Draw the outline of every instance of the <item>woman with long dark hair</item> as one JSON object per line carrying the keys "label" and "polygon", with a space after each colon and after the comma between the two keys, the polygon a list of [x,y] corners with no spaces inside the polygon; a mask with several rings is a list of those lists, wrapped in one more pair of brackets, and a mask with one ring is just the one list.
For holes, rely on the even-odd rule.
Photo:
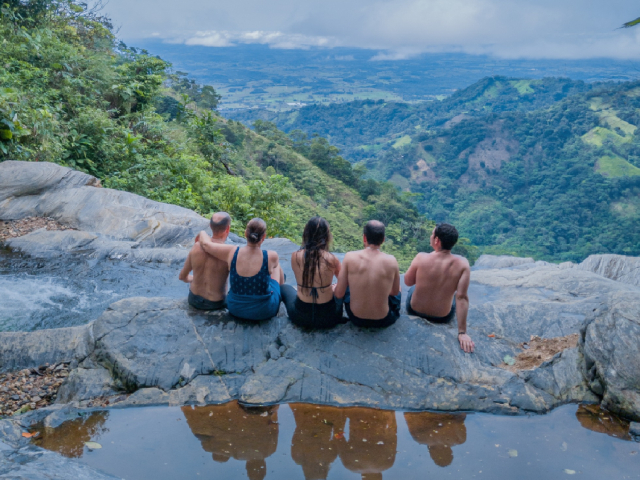
{"label": "woman with long dark hair", "polygon": [[304,230],[302,247],[291,255],[291,264],[298,286],[297,292],[291,285],[282,285],[281,290],[283,299],[292,323],[305,328],[330,328],[340,323],[344,323],[342,311],[342,302],[335,299],[333,295],[333,276],[337,277],[340,271],[340,261],[328,251],[332,238],[328,222],[323,217],[313,217],[306,225]]}

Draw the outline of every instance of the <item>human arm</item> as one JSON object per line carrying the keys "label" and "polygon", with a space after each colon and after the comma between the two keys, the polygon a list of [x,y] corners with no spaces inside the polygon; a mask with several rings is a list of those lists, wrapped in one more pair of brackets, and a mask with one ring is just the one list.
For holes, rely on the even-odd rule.
{"label": "human arm", "polygon": [[458,283],[456,295],[456,311],[458,326],[458,338],[461,348],[467,353],[473,353],[475,345],[467,333],[467,318],[469,306],[468,289],[470,281],[470,268],[465,259],[466,264]]}
{"label": "human arm", "polygon": [[395,274],[392,289],[390,293],[390,295],[394,296],[399,294],[401,292],[399,268],[397,262],[394,257],[395,270]]}
{"label": "human arm", "polygon": [[198,240],[200,245],[204,252],[220,260],[224,261],[229,262],[229,255],[233,252],[236,247],[230,245],[219,243],[213,242],[207,233],[202,230],[198,235]]}
{"label": "human arm", "polygon": [[404,282],[406,286],[410,287],[416,285],[417,263],[417,255],[413,260],[409,268],[406,272],[404,276]]}
{"label": "human arm", "polygon": [[336,256],[332,255],[333,259],[333,272],[335,277],[337,278],[339,277],[342,266],[340,261]]}
{"label": "human arm", "polygon": [[334,290],[334,294],[335,298],[341,299],[345,296],[348,285],[348,253],[344,259],[338,277],[338,281],[336,286]]}
{"label": "human arm", "polygon": [[179,275],[179,280],[180,280],[186,283],[191,283],[193,280],[193,275],[189,274],[192,270],[191,259],[191,252],[189,252],[185,261],[185,263]]}

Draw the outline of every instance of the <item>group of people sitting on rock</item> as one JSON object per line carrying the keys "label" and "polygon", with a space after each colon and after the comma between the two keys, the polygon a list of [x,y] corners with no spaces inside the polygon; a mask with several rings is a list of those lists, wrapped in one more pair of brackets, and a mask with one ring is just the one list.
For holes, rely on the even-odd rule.
{"label": "group of people sitting on rock", "polygon": [[[201,231],[187,257],[179,278],[190,284],[188,303],[196,309],[213,310],[227,308],[230,314],[243,320],[262,321],[276,316],[283,301],[292,323],[304,328],[330,328],[349,321],[358,327],[376,328],[387,327],[395,323],[400,316],[401,302],[400,272],[396,258],[380,250],[386,236],[384,223],[373,220],[365,224],[363,232],[364,249],[346,253],[342,262],[329,251],[332,237],[328,222],[322,217],[313,217],[305,226],[301,248],[291,255],[291,264],[298,288],[285,284],[285,277],[277,252],[261,248],[267,233],[267,225],[261,218],[253,218],[245,229],[246,246],[226,244],[232,220],[226,212],[213,214],[210,223],[212,237]],[[440,223],[434,229],[429,240],[434,252],[417,254],[404,276],[405,285],[410,287],[406,304],[407,313],[435,323],[447,323],[457,316],[459,344],[465,352],[473,352],[474,344],[466,330],[469,302],[467,294],[470,278],[470,268],[467,259],[450,253],[458,238],[458,232],[451,224]]]}

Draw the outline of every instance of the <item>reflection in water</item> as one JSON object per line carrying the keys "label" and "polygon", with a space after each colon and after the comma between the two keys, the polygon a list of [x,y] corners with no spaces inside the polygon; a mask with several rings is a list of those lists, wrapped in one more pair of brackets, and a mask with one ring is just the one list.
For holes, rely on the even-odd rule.
{"label": "reflection in water", "polygon": [[231,458],[242,461],[246,461],[246,470],[250,480],[263,480],[267,473],[265,459],[276,451],[278,440],[278,406],[246,408],[234,401],[226,404],[201,407],[182,407],[182,411],[193,434],[197,437],[205,451],[211,453],[214,461],[219,462],[226,462]]}
{"label": "reflection in water", "polygon": [[82,457],[84,450],[84,443],[90,441],[94,441],[99,438],[102,434],[109,431],[104,426],[109,414],[108,412],[96,412],[86,416],[79,417],[73,420],[67,421],[55,429],[43,427],[35,429],[39,432],[39,436],[33,442],[40,447],[57,452],[67,457],[74,458],[78,458]]}
{"label": "reflection in water", "polygon": [[599,405],[580,405],[577,410],[576,416],[581,425],[585,428],[599,433],[603,433],[607,435],[625,440],[631,440],[629,432],[629,422],[621,419],[615,415],[602,409]]}
{"label": "reflection in water", "polygon": [[366,408],[343,408],[344,413],[348,421],[348,439],[344,436],[339,436],[338,442],[340,459],[345,467],[352,472],[360,473],[363,480],[373,480],[382,479],[382,472],[392,467],[395,461],[397,442],[397,429],[395,412],[370,409]]}
{"label": "reflection in water", "polygon": [[336,459],[338,455],[338,444],[344,435],[345,413],[344,409],[336,407],[317,406],[308,404],[290,404],[294,416],[296,427],[292,440],[291,455],[296,464],[301,466],[306,480],[322,480],[326,479],[331,465]]}
{"label": "reflection in water", "polygon": [[435,464],[441,467],[449,466],[453,460],[453,452],[451,447],[465,443],[467,438],[465,424],[466,414],[442,414],[427,412],[421,412],[419,413],[404,413],[405,420],[412,438],[419,444],[428,446],[429,453]]}

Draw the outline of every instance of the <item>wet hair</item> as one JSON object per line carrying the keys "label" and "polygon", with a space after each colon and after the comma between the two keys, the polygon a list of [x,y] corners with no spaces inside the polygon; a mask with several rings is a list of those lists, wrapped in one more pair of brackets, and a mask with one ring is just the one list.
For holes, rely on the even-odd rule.
{"label": "wet hair", "polygon": [[436,225],[434,233],[435,237],[439,239],[444,250],[450,250],[454,247],[458,240],[458,232],[456,228],[452,225],[447,223],[440,223]]}
{"label": "wet hair", "polygon": [[321,262],[324,259],[323,252],[328,250],[329,246],[332,241],[332,236],[328,222],[322,217],[317,216],[310,219],[304,228],[302,245],[300,250],[304,250],[304,264],[302,278],[302,284],[305,288],[309,288],[313,287],[315,275],[320,270]]}
{"label": "wet hair", "polygon": [[248,222],[245,232],[245,236],[249,244],[258,244],[266,232],[267,226],[264,220],[260,218],[254,218]]}
{"label": "wet hair", "polygon": [[371,220],[365,224],[363,232],[368,244],[379,246],[384,242],[385,238],[385,226],[382,222],[375,220]]}
{"label": "wet hair", "polygon": [[[231,223],[231,219],[228,213],[224,212],[218,212],[213,214],[210,220],[210,226],[213,236],[223,233]],[[215,217],[218,220],[214,220]]]}

